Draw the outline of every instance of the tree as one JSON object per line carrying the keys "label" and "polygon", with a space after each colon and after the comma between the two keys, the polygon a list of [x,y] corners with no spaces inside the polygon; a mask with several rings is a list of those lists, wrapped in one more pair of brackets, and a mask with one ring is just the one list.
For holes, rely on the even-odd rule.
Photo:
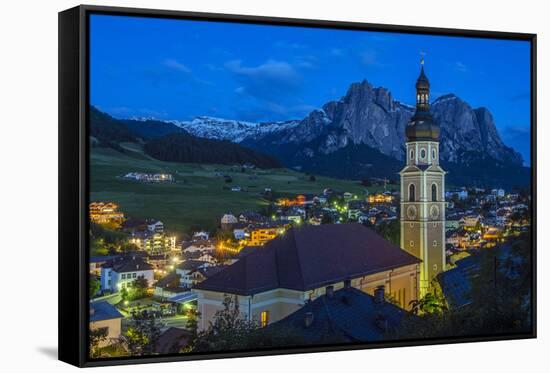
{"label": "tree", "polygon": [[141,311],[143,312],[133,312],[126,332],[120,337],[119,342],[129,353],[131,356],[150,355],[155,353],[156,348],[156,344],[160,336],[163,325],[153,312]]}
{"label": "tree", "polygon": [[107,339],[108,332],[108,328],[93,328],[95,329],[90,329],[89,334],[89,352],[91,358],[96,358],[100,356],[99,344]]}
{"label": "tree", "polygon": [[200,314],[197,310],[196,308],[189,308],[186,312],[187,320],[186,324],[186,328],[192,333],[193,337],[192,339],[196,337],[197,336],[198,320],[200,316]]}
{"label": "tree", "polygon": [[333,223],[333,219],[331,215],[331,214],[324,213],[321,219],[321,224],[331,224]]}
{"label": "tree", "polygon": [[126,287],[125,287],[121,289],[120,294],[121,298],[123,302],[127,300],[128,300],[129,296],[128,291]]}
{"label": "tree", "polygon": [[383,237],[395,245],[400,246],[400,224],[398,220],[391,220],[391,221],[380,224],[378,226],[374,226],[374,229]]}
{"label": "tree", "polygon": [[92,299],[99,291],[100,289],[100,280],[96,277],[92,277],[90,278],[89,287],[89,294]]}
{"label": "tree", "polygon": [[476,270],[470,275],[471,290],[467,295],[470,302],[458,308],[444,309],[439,309],[434,304],[433,299],[423,299],[412,304],[413,310],[417,309],[417,315],[407,315],[402,321],[402,327],[390,338],[433,338],[504,334],[531,332],[532,325],[531,296],[532,292],[531,283],[532,274],[531,253],[531,245],[529,234],[524,234],[510,244],[488,250],[484,250],[472,255]]}
{"label": "tree", "polygon": [[147,294],[148,284],[148,280],[143,277],[145,276],[138,276],[131,284],[130,293],[129,293],[131,301],[132,300],[144,298]]}
{"label": "tree", "polygon": [[259,323],[243,318],[240,312],[237,295],[233,297],[226,295],[223,302],[223,309],[216,312],[213,321],[210,322],[207,330],[200,332],[194,342],[192,347],[192,351],[197,352],[208,352],[226,350],[243,349],[247,348],[250,342],[249,338],[252,332],[259,328]]}
{"label": "tree", "polygon": [[411,308],[411,312],[415,315],[422,315],[427,314],[432,315],[436,314],[438,315],[446,311],[447,311],[445,300],[441,297],[433,293],[427,293],[423,298],[411,301],[409,305]]}

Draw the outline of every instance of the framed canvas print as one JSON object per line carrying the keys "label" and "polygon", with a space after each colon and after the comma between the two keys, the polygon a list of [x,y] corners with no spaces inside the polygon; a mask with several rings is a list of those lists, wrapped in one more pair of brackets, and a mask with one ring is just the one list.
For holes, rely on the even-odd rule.
{"label": "framed canvas print", "polygon": [[167,361],[529,338],[536,336],[535,269],[535,222],[536,36],[525,34],[88,6],[82,6],[59,13],[59,358],[78,367]]}

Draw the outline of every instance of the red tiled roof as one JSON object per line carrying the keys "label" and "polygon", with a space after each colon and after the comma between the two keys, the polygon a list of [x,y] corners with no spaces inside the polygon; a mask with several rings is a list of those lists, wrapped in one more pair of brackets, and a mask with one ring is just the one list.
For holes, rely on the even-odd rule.
{"label": "red tiled roof", "polygon": [[245,295],[254,294],[277,288],[283,288],[304,291],[324,286],[350,278],[354,278],[420,262],[420,260],[392,244],[370,229],[356,223],[347,224],[330,224],[315,226],[305,226],[301,228],[292,228],[284,234],[266,244],[262,249],[250,253],[232,265],[199,284],[194,288],[205,290]]}

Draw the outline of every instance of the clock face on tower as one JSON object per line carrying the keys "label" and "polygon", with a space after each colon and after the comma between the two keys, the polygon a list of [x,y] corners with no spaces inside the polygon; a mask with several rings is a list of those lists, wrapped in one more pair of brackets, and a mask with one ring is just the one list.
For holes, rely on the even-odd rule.
{"label": "clock face on tower", "polygon": [[412,205],[411,205],[407,207],[406,214],[408,219],[412,220],[416,218],[417,214],[417,210],[416,206]]}
{"label": "clock face on tower", "polygon": [[439,211],[439,207],[436,205],[432,205],[430,208],[430,213],[429,211],[430,216],[432,219],[436,219],[438,218],[440,213]]}

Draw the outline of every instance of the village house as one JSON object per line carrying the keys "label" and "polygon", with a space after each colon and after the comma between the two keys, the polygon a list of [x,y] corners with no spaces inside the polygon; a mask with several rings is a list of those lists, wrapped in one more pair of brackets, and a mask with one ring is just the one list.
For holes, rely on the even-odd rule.
{"label": "village house", "polygon": [[[329,288],[327,292],[290,315],[264,329],[263,333],[283,333],[289,338],[295,338],[309,345],[339,343],[370,342],[383,340],[400,328],[403,317],[407,315],[407,311],[385,300],[385,292],[384,285],[376,288],[373,296],[350,286],[350,282],[346,281],[344,287],[337,291]],[[261,325],[264,326],[262,322],[268,320],[261,320]]]}
{"label": "village house", "polygon": [[175,272],[170,272],[169,274],[161,279],[155,283],[154,288],[154,297],[164,301],[188,290],[187,288],[181,286],[181,282],[180,275]]}
{"label": "village house", "polygon": [[249,238],[245,241],[247,246],[261,246],[272,240],[281,234],[285,233],[285,224],[279,224],[272,222],[273,223],[259,225],[250,227],[247,229]]}
{"label": "village house", "polygon": [[136,255],[117,258],[102,266],[101,271],[101,290],[116,292],[131,285],[131,284],[136,278],[141,277],[145,278],[151,286],[154,280],[153,267],[141,257]]}
{"label": "village house", "polygon": [[499,198],[503,198],[505,195],[505,191],[504,189],[496,188],[491,190],[491,194]]}
{"label": "village house", "polygon": [[193,260],[186,260],[178,265],[175,269],[175,273],[180,276],[180,285],[186,287],[190,288],[189,284],[193,284],[193,281],[190,275],[191,273],[200,268],[205,268],[211,266],[212,264],[207,262],[191,259]]}
{"label": "village house", "polygon": [[390,243],[370,229],[355,223],[346,224],[328,224],[317,226],[305,226],[288,230],[285,234],[269,242],[260,250],[255,250],[220,272],[195,286],[194,290],[198,299],[198,310],[201,315],[198,329],[203,330],[207,327],[217,311],[223,309],[222,303],[226,295],[236,296],[241,312],[245,318],[266,324],[280,320],[299,309],[307,302],[325,294],[328,287],[337,290],[343,287],[345,281],[350,281],[351,286],[372,295],[378,286],[384,285],[387,294],[392,296],[402,308],[408,307],[410,301],[418,298],[418,276],[420,260]]}
{"label": "village house", "polygon": [[198,232],[194,232],[192,236],[192,241],[205,240],[209,240],[210,236],[208,232],[204,231],[196,231]]}
{"label": "village house", "polygon": [[137,231],[133,232],[129,242],[137,246],[139,250],[145,251],[152,255],[157,254],[169,252],[176,250],[176,236],[169,236],[164,233],[160,233],[150,230],[146,231]]}
{"label": "village house", "polygon": [[160,253],[162,254],[148,255],[146,261],[156,270],[163,270],[172,265],[177,264],[178,258],[168,253]]}
{"label": "village house", "polygon": [[126,174],[125,173],[124,178],[135,180],[141,182],[154,182],[159,183],[166,182],[170,182],[174,181],[173,175],[166,173],[159,173],[155,174],[149,173],[134,172],[130,172]]}
{"label": "village house", "polygon": [[159,233],[164,233],[164,223],[158,220],[153,220],[148,222],[147,229],[152,232]]}
{"label": "village house", "polygon": [[195,241],[189,242],[185,242],[182,244],[183,250],[183,252],[187,253],[198,252],[208,251],[211,252],[215,251],[216,247],[215,242],[212,240],[206,239],[208,240],[200,239]]}
{"label": "village house", "polygon": [[463,216],[459,221],[459,225],[465,229],[466,230],[475,230],[481,225],[481,221],[482,217],[479,215],[466,215],[468,216]]}
{"label": "village house", "polygon": [[241,240],[245,239],[248,235],[247,231],[246,226],[240,225],[242,226],[238,226],[233,229],[233,235],[236,240]]}
{"label": "village house", "polygon": [[295,206],[291,206],[286,208],[283,210],[277,212],[276,216],[279,221],[285,221],[292,222],[296,224],[301,224],[305,220],[306,214],[306,210],[303,208]]}
{"label": "village house", "polygon": [[393,202],[393,196],[389,193],[380,193],[376,194],[372,194],[367,196],[367,202],[371,204],[374,204],[389,203]]}
{"label": "village house", "polygon": [[245,212],[241,212],[238,216],[238,219],[240,223],[246,223],[251,224],[264,223],[268,221],[268,218],[256,212],[252,211],[243,211]]}
{"label": "village house", "polygon": [[90,330],[105,329],[107,333],[106,339],[99,342],[97,347],[101,348],[116,343],[121,334],[121,322],[123,315],[112,305],[106,301],[99,301],[95,302],[90,302],[89,328]]}
{"label": "village house", "polygon": [[221,221],[221,226],[222,230],[229,231],[231,231],[236,224],[238,223],[238,219],[232,214],[228,213],[222,216]]}
{"label": "village house", "polygon": [[124,220],[124,214],[118,211],[118,205],[112,202],[91,202],[89,205],[89,209],[90,219],[93,223],[100,224],[105,224],[112,223],[121,224]]}
{"label": "village house", "polygon": [[223,265],[215,266],[201,266],[190,271],[184,276],[181,279],[181,285],[189,289],[211,277],[227,267],[227,266]]}
{"label": "village house", "polygon": [[114,259],[118,258],[120,256],[114,255],[106,255],[104,256],[95,256],[90,258],[89,261],[89,268],[90,274],[96,275],[100,275],[101,269],[102,266],[111,261]]}

